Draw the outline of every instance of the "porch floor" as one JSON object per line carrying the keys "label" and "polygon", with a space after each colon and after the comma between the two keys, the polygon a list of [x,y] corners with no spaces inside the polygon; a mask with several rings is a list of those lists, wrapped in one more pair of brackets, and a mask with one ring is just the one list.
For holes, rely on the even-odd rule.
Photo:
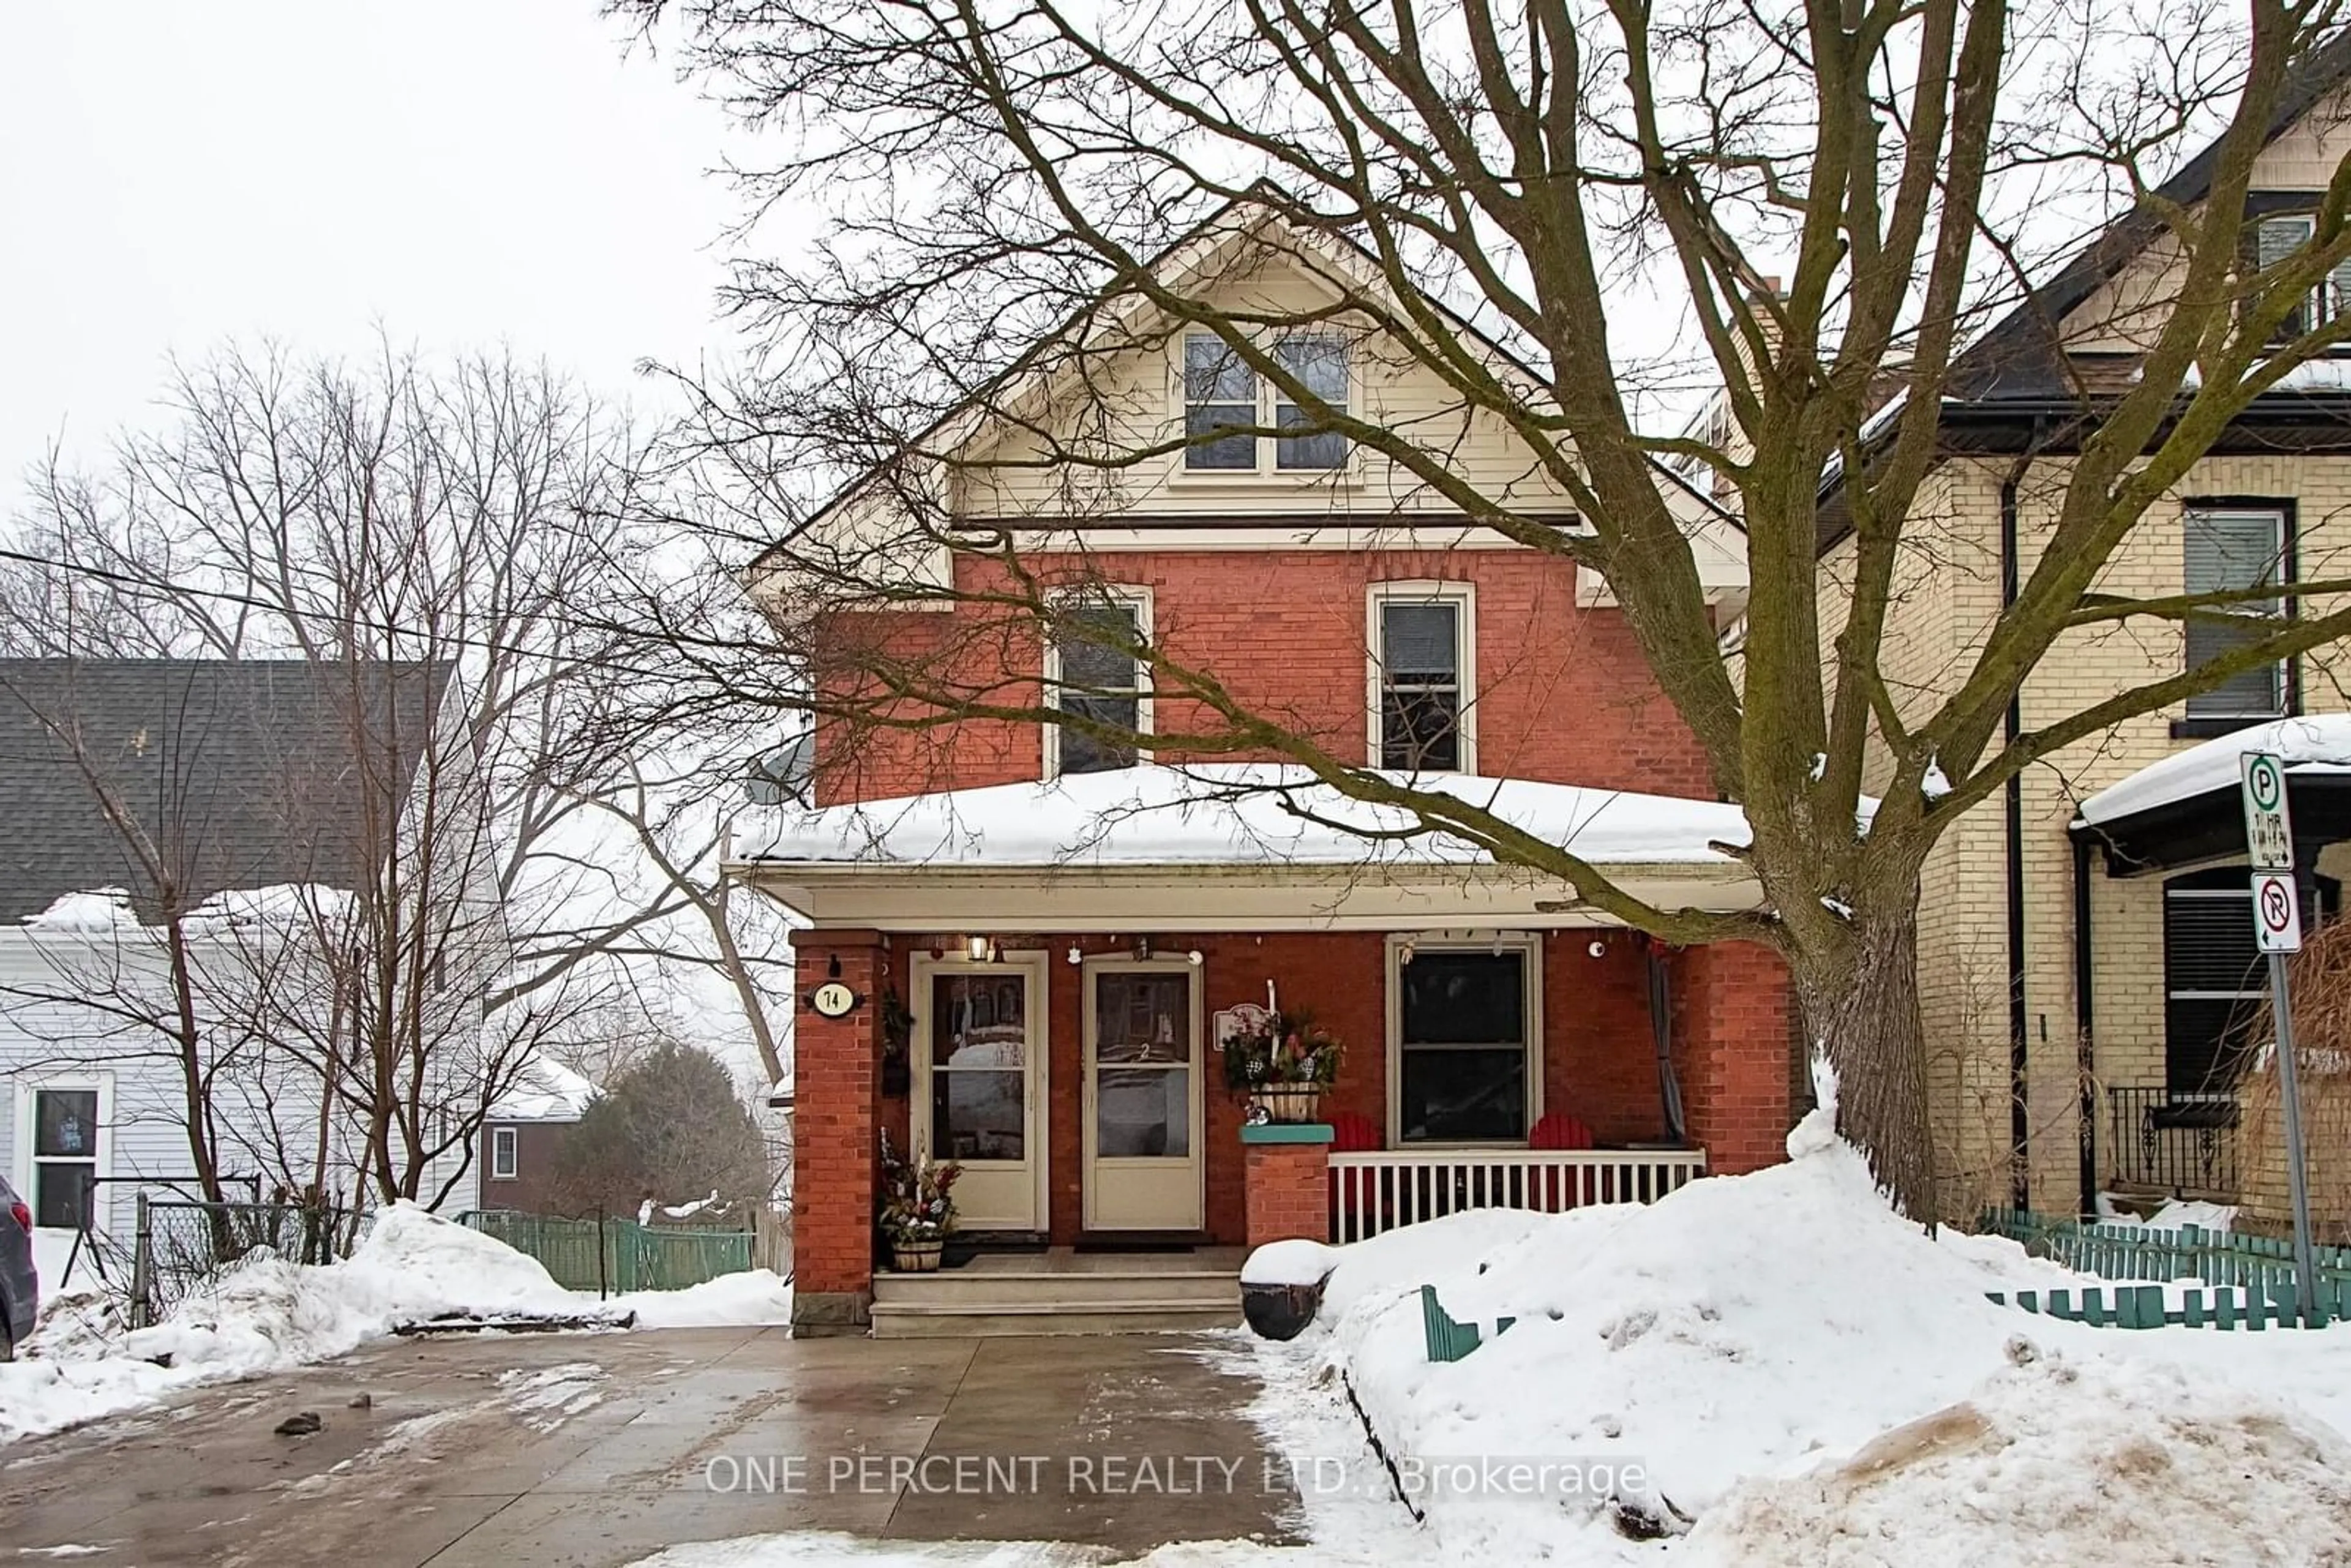
{"label": "porch floor", "polygon": [[1200,1248],[1189,1252],[1081,1252],[1060,1246],[1045,1251],[982,1253],[962,1267],[932,1273],[878,1272],[874,1278],[872,1324],[875,1338],[995,1336],[1185,1331],[1237,1325],[1239,1320],[1238,1272],[1246,1249],[1233,1247]]}

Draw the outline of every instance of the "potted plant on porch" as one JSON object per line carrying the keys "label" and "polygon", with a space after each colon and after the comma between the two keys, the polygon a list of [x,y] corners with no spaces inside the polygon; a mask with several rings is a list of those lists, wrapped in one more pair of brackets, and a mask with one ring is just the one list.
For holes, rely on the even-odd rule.
{"label": "potted plant on porch", "polygon": [[927,1154],[918,1152],[911,1161],[895,1158],[885,1135],[883,1150],[884,1174],[879,1225],[891,1247],[893,1267],[901,1271],[936,1271],[940,1267],[946,1239],[954,1228],[955,1206],[951,1191],[962,1170],[955,1161],[934,1161]]}
{"label": "potted plant on porch", "polygon": [[1321,1094],[1335,1080],[1344,1051],[1338,1038],[1317,1024],[1306,1009],[1270,1011],[1248,1009],[1238,1027],[1219,1042],[1228,1086],[1253,1101],[1266,1113],[1266,1119],[1280,1123],[1310,1123],[1319,1120]]}

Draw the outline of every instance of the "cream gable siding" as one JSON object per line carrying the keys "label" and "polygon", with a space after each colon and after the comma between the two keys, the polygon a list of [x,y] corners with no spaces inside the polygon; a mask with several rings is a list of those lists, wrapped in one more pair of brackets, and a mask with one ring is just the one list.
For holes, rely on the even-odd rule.
{"label": "cream gable siding", "polygon": [[[1088,364],[1081,387],[1062,392],[1037,422],[1053,433],[1050,443],[1032,430],[1011,429],[989,447],[974,446],[958,462],[954,501],[958,516],[974,518],[1107,518],[1127,514],[1384,517],[1395,513],[1444,514],[1454,505],[1416,475],[1361,451],[1347,470],[1241,476],[1186,471],[1181,451],[1107,468],[1052,459],[1051,443],[1089,457],[1123,459],[1137,450],[1178,439],[1183,421],[1180,340],[1158,337]],[[1351,399],[1359,416],[1408,436],[1485,496],[1531,512],[1563,513],[1572,507],[1528,448],[1497,417],[1467,414],[1459,394],[1394,341],[1361,331],[1351,343]],[[1293,314],[1328,308],[1333,295],[1301,268],[1287,266],[1226,287],[1209,297],[1219,310]]]}
{"label": "cream gable siding", "polygon": [[[2158,236],[2144,252],[2067,314],[2059,330],[2069,350],[2083,353],[2129,353],[2147,347],[2162,325],[2179,284],[2184,252],[2168,234]],[[2256,159],[2250,187],[2254,192],[2324,192],[2343,159],[2351,153],[2351,95],[2340,94],[2279,135]]]}
{"label": "cream gable siding", "polygon": [[[1947,831],[1922,871],[1920,976],[1946,1214],[1962,1219],[2009,1198],[2010,1091],[2004,800],[1997,794]],[[2074,977],[2073,851],[2067,832],[2078,800],[2197,741],[2171,737],[2178,707],[2126,721],[2061,751],[2026,772],[2022,785],[2030,1192],[2036,1207],[2066,1212],[2077,1199],[2080,1088]],[[1900,693],[1944,692],[1969,669],[2000,609],[1999,507],[2007,459],[1948,463],[1924,487],[1915,525],[1924,574],[1896,591],[1886,634],[1887,674]],[[2117,552],[2099,587],[2143,597],[2183,590],[2181,513],[2197,497],[2263,497],[2296,503],[2300,576],[2339,577],[2351,559],[2351,456],[2211,458],[2153,509]],[[2100,1181],[2108,1176],[2114,1147],[2105,1089],[2163,1082],[2161,879],[2113,880],[2093,866],[2095,1093]],[[2180,632],[2163,623],[2069,632],[2027,681],[2021,704],[2027,730],[2055,722],[2119,691],[2179,671],[2185,655]],[[2046,540],[2069,464],[2043,458],[2025,471],[2018,494],[2021,568],[2030,574]],[[2351,711],[2351,657],[2337,644],[2299,661],[2304,712]],[[1841,627],[1851,542],[1823,559],[1823,637]],[[2351,850],[2336,849],[2324,869],[2351,872]],[[1872,788],[1883,788],[1887,758],[1872,758]],[[2304,613],[2325,613],[2333,601],[2305,601]]]}

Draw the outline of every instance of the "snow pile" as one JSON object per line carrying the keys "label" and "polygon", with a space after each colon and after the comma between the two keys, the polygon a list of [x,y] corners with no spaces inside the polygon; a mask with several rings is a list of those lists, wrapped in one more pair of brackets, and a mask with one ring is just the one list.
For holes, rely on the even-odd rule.
{"label": "snow pile", "polygon": [[1886,1433],[1848,1458],[1792,1479],[1762,1481],[1740,1490],[1691,1534],[1693,1555],[1726,1568],[1771,1568],[1797,1562],[1826,1568],[1977,1568],[1983,1563],[2061,1567],[2107,1561],[2339,1563],[2351,1537],[2351,1445],[2329,1428],[2208,1377],[2159,1364],[2048,1362],[2020,1347],[2021,1364],[1986,1381],[1966,1400]]}
{"label": "snow pile", "polygon": [[1303,1287],[1321,1283],[1332,1271],[1342,1255],[1338,1249],[1303,1238],[1270,1242],[1255,1249],[1246,1260],[1239,1273],[1239,1282],[1246,1285]]}
{"label": "snow pile", "polygon": [[788,1322],[790,1288],[769,1270],[751,1270],[675,1291],[643,1291],[604,1300],[560,1288],[536,1260],[493,1239],[404,1202],[383,1209],[350,1259],[325,1266],[294,1266],[261,1251],[182,1301],[164,1322],[124,1334],[115,1332],[86,1303],[64,1302],[24,1346],[26,1359],[0,1366],[0,1440],[47,1431],[141,1405],[193,1384],[256,1375],[344,1354],[402,1326],[447,1315],[634,1317],[643,1328]]}
{"label": "snow pile", "polygon": [[[2310,1476],[2351,1454],[2321,1423],[2147,1355],[2199,1331],[2125,1333],[2060,1322],[1988,1302],[1984,1291],[2093,1284],[2002,1239],[1929,1235],[1890,1212],[1862,1162],[1819,1111],[1790,1135],[1791,1162],[1748,1176],[1697,1181],[1654,1206],[1593,1207],[1559,1215],[1474,1211],[1342,1249],[1325,1296],[1323,1353],[1343,1368],[1373,1430],[1392,1454],[1422,1460],[1575,1461],[1607,1478],[1615,1498],[1672,1531],[1688,1528],[1732,1562],[2041,1562],[1991,1543],[2063,1531],[2049,1563],[2094,1560],[2085,1542],[2165,1545],[2188,1527],[2147,1500],[2168,1487],[2180,1512],[2202,1510],[2232,1483],[2245,1494],[2207,1517],[2212,1540],[2256,1511],[2286,1554],[2326,1531],[2351,1532],[2343,1488],[2312,1490]],[[1421,1499],[1447,1553],[1527,1558],[1556,1550],[1613,1559],[1622,1542],[1602,1495],[1484,1495],[1470,1488]],[[1429,1362],[1416,1293],[1424,1281],[1486,1341],[1458,1364]],[[2286,1354],[2351,1361],[2331,1334],[2307,1334]],[[1972,1546],[1937,1557],[1953,1509],[1968,1511]],[[1881,1435],[1957,1407],[1943,1424],[1871,1449]],[[2252,1464],[2273,1468],[2277,1485],[2242,1486]]]}

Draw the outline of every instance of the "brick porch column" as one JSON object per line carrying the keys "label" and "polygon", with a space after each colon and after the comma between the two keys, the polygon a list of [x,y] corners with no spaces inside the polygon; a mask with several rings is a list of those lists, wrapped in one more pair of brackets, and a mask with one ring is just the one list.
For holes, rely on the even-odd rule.
{"label": "brick porch column", "polygon": [[1792,1000],[1786,968],[1776,954],[1760,945],[1732,942],[1695,946],[1677,952],[1672,960],[1675,1065],[1682,1090],[1688,1135],[1708,1153],[1710,1174],[1740,1174],[1784,1160],[1786,1134],[1792,1123]]}
{"label": "brick porch column", "polygon": [[[878,1155],[876,1109],[879,1083],[881,996],[887,979],[887,955],[876,932],[820,929],[800,934],[795,946],[793,1333],[799,1336],[861,1333],[868,1322],[872,1292]],[[863,998],[847,1017],[823,1019],[807,1004],[810,992],[835,977]]]}
{"label": "brick porch column", "polygon": [[1240,1127],[1245,1154],[1246,1242],[1251,1249],[1273,1240],[1301,1238],[1326,1243],[1330,1239],[1328,1156],[1333,1129],[1323,1124],[1271,1124]]}

